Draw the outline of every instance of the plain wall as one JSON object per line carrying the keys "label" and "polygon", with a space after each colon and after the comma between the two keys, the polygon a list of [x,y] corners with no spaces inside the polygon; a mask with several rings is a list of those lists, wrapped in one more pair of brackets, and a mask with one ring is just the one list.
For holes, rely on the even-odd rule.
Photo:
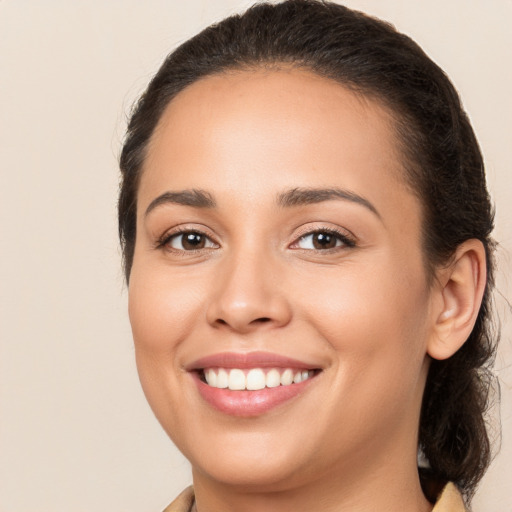
{"label": "plain wall", "polygon": [[[0,457],[0,512],[160,511],[190,480],[188,464],[161,431],[142,395],[136,373],[116,231],[117,159],[128,110],[164,57],[174,47],[206,25],[251,4],[240,0],[44,0],[0,0]],[[384,18],[415,39],[445,69],[459,89],[485,154],[490,189],[497,206],[496,238],[500,241],[497,305],[504,326],[497,371],[501,385],[502,448],[474,501],[475,512],[512,512],[512,324],[504,296],[511,301],[512,201],[511,146],[512,92],[512,0],[346,0],[347,5]]]}

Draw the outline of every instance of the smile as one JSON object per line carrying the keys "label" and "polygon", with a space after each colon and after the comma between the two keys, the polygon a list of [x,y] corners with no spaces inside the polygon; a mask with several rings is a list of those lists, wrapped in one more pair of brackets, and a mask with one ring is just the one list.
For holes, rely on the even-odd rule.
{"label": "smile", "polygon": [[315,374],[315,370],[284,368],[255,368],[249,369],[233,368],[229,369],[219,368],[209,368],[203,370],[203,377],[208,386],[220,389],[227,389],[235,391],[240,391],[245,390],[254,391],[261,390],[265,388],[275,388],[281,386],[288,386],[300,383],[309,379]]}
{"label": "smile", "polygon": [[221,353],[202,358],[184,367],[193,379],[200,396],[204,402],[218,411],[231,416],[244,417],[256,417],[287,403],[291,403],[302,396],[318,381],[323,369],[316,361],[303,361],[268,352],[251,352],[249,353]]}

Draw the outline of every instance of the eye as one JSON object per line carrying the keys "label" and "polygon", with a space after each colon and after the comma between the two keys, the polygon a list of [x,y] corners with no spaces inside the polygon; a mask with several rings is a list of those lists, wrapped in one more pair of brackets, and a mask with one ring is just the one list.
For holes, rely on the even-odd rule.
{"label": "eye", "polygon": [[345,235],[336,231],[330,230],[320,230],[308,233],[300,237],[294,244],[294,246],[300,249],[311,250],[325,250],[334,249],[340,247],[352,247],[356,244]]}
{"label": "eye", "polygon": [[163,246],[182,251],[191,251],[211,248],[215,248],[218,246],[211,239],[204,234],[196,231],[182,231],[184,232],[175,233],[167,237],[162,243]]}

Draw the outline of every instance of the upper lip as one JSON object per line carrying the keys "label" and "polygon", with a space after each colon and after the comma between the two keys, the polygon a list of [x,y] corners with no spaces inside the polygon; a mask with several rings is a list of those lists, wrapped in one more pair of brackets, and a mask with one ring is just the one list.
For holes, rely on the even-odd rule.
{"label": "upper lip", "polygon": [[258,351],[245,353],[227,352],[219,353],[203,357],[185,366],[187,371],[195,371],[207,368],[212,368],[216,367],[223,368],[237,368],[241,369],[254,368],[286,368],[309,369],[319,369],[319,365],[309,362],[303,361],[274,353]]}

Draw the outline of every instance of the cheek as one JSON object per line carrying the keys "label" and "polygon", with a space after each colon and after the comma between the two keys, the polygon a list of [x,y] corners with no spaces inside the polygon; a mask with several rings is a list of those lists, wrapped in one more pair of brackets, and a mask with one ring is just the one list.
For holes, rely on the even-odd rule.
{"label": "cheek", "polygon": [[[425,313],[429,297],[420,281],[401,282],[388,273],[381,273],[380,277],[361,274],[356,278],[352,274],[338,276],[324,281],[318,279],[303,303],[303,311],[307,311],[307,322],[315,328],[332,355],[333,367],[329,369],[332,376],[331,392],[325,398],[325,407],[317,413],[322,423],[340,425],[332,439],[333,446],[351,439],[350,444],[357,447],[360,439],[382,440],[382,436],[390,439],[398,433],[405,422],[414,427],[423,391],[425,375],[426,331]],[[338,436],[343,429],[346,436]]]}
{"label": "cheek", "polygon": [[191,330],[197,318],[205,292],[200,285],[200,280],[183,280],[175,271],[172,275],[160,269],[153,269],[146,267],[142,272],[138,265],[134,265],[129,288],[129,314],[136,350],[159,353],[164,352],[169,352],[184,339]]}
{"label": "cheek", "polygon": [[323,275],[317,274],[313,283],[305,283],[308,294],[304,296],[301,309],[307,316],[307,323],[314,326],[336,356],[336,360],[342,370],[341,375],[356,387],[367,381],[375,393],[375,383],[389,381],[399,387],[405,381],[416,378],[425,356],[426,349],[429,294],[422,272],[399,265],[395,272],[392,265],[383,260],[377,266],[365,266],[361,272],[355,266]]}
{"label": "cheek", "polygon": [[185,345],[184,341],[196,327],[198,316],[202,306],[204,292],[195,281],[180,279],[175,272],[171,275],[160,268],[156,269],[153,265],[134,262],[129,288],[129,315],[134,341],[137,368],[141,384],[149,404],[157,418],[172,439],[181,432],[178,418],[186,417],[188,404],[192,398],[186,394],[190,391],[183,383],[184,373],[181,367],[181,351]]}
{"label": "cheek", "polygon": [[[183,343],[196,327],[204,299],[205,290],[201,288],[201,282],[197,280],[183,279],[176,272],[170,273],[153,265],[135,261],[130,279],[129,292],[129,315],[134,341],[137,368],[141,384],[148,401],[155,414],[166,430],[168,426],[174,424],[173,417],[168,411],[182,408],[182,400],[186,400],[182,393],[174,393],[183,388],[183,374],[180,353],[187,344]],[[175,427],[170,427],[171,432]]]}

